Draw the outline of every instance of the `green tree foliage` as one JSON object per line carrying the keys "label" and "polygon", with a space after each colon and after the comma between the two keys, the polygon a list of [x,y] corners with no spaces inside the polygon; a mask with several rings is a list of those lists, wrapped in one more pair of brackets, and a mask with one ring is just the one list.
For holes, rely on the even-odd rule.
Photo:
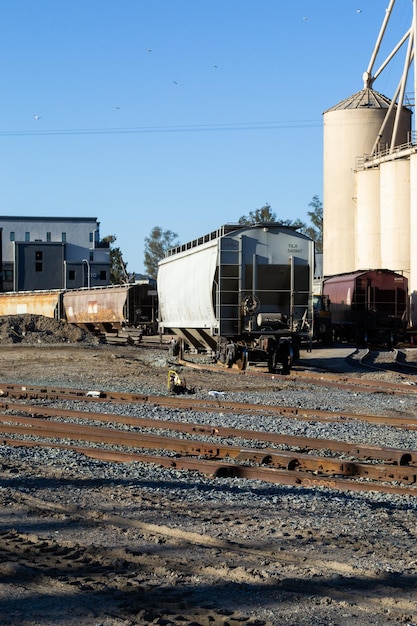
{"label": "green tree foliage", "polygon": [[276,214],[271,210],[271,206],[267,203],[262,207],[254,211],[250,211],[248,215],[241,216],[237,222],[241,225],[253,225],[261,223],[277,222],[282,225],[298,229],[306,228],[306,224],[297,218],[295,221],[289,220],[277,220]]}
{"label": "green tree foliage", "polygon": [[127,272],[127,263],[124,262],[122,253],[119,247],[113,247],[112,245],[116,240],[116,235],[108,235],[101,240],[105,242],[108,242],[110,246],[109,250],[110,262],[110,280],[111,284],[126,284],[130,282],[130,278]]}
{"label": "green tree foliage", "polygon": [[165,255],[168,249],[177,245],[178,245],[178,235],[170,230],[165,230],[158,226],[155,226],[152,230],[149,236],[144,239],[145,244],[144,263],[146,271],[150,278],[157,279],[158,263]]}
{"label": "green tree foliage", "polygon": [[237,222],[241,225],[253,225],[260,223],[277,222],[282,225],[294,228],[313,239],[315,243],[316,252],[321,253],[323,248],[323,208],[322,203],[317,195],[312,198],[309,206],[312,210],[307,213],[311,222],[309,226],[299,218],[292,220],[277,220],[276,214],[271,210],[271,206],[267,203],[262,207],[254,211],[250,211],[248,215],[241,216]]}
{"label": "green tree foliage", "polygon": [[323,207],[322,203],[317,195],[315,195],[309,205],[312,210],[307,213],[311,221],[311,225],[303,230],[303,232],[315,241],[315,248],[317,253],[323,253]]}
{"label": "green tree foliage", "polygon": [[254,225],[258,223],[272,222],[276,222],[276,214],[271,210],[271,206],[267,203],[259,209],[249,212],[248,216],[242,215],[237,222],[241,225]]}

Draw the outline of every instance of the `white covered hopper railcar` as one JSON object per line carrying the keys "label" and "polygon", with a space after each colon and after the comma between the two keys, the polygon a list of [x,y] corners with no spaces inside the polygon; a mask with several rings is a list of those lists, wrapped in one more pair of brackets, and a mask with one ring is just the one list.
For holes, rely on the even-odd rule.
{"label": "white covered hopper railcar", "polygon": [[219,361],[230,366],[236,363],[242,370],[250,362],[267,362],[270,371],[288,372],[294,357],[298,354],[301,337],[311,340],[313,311],[312,306],[312,288],[314,264],[314,242],[308,237],[287,226],[276,223],[264,223],[251,226],[225,225],[205,236],[169,250],[165,258],[159,262],[158,276],[159,326],[162,333],[167,331],[177,334],[185,344],[198,351],[208,351],[216,355]]}

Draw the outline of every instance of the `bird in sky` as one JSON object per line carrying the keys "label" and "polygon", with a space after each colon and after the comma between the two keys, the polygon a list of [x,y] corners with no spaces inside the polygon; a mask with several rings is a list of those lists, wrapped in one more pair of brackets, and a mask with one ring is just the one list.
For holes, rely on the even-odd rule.
{"label": "bird in sky", "polygon": [[36,121],[41,119],[41,116],[40,116],[36,114],[34,114],[34,118]]}

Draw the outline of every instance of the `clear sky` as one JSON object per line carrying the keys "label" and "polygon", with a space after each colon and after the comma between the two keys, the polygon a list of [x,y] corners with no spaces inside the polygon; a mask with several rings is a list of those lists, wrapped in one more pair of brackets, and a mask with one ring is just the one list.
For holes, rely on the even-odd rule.
{"label": "clear sky", "polygon": [[[98,217],[102,236],[115,235],[130,271],[143,272],[144,239],[156,225],[176,232],[181,243],[194,239],[269,203],[279,218],[308,220],[309,203],[316,194],[322,202],[322,113],[363,88],[362,74],[367,68],[389,0],[0,0],[0,75],[1,215]],[[411,24],[412,0],[397,0],[390,33],[396,42]],[[399,79],[395,69],[385,72],[373,87],[390,98]]]}

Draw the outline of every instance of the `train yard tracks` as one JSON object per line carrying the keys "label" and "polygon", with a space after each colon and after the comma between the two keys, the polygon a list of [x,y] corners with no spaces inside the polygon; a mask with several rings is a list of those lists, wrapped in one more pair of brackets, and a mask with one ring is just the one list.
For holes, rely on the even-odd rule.
{"label": "train yard tracks", "polygon": [[[409,349],[402,347],[397,348],[385,349],[359,348],[353,351],[346,357],[345,364],[351,364],[353,368],[358,368],[365,372],[396,373],[399,375],[409,377],[409,383],[415,384],[414,378],[417,373],[417,368],[416,353],[415,349]],[[330,371],[334,371],[334,360],[331,356],[328,360],[324,360],[323,369],[325,371],[328,364]]]}
{"label": "train yard tracks", "polygon": [[[373,491],[412,495],[417,495],[417,450],[394,448],[327,439],[282,434],[257,430],[225,427],[182,420],[175,421],[152,417],[148,418],[113,413],[111,407],[123,403],[148,407],[151,414],[157,410],[173,409],[182,417],[187,413],[248,414],[254,417],[254,423],[265,414],[279,422],[281,418],[309,421],[334,422],[340,420],[355,422],[359,421],[413,431],[417,430],[417,417],[404,415],[392,416],[365,415],[354,413],[232,402],[219,398],[214,400],[185,397],[173,397],[13,385],[4,385],[0,386],[2,397],[0,405],[0,436],[3,443],[9,445],[55,447],[75,450],[93,458],[109,461],[151,463],[178,470],[196,471],[213,478],[243,478],[287,485],[357,491]],[[71,400],[78,408],[59,408],[47,404]],[[105,403],[106,413],[93,410]]]}
{"label": "train yard tracks", "polygon": [[407,358],[407,352],[400,349],[393,349],[389,350],[363,350],[360,356],[360,361],[363,367],[375,371],[381,371],[396,372],[400,374],[415,376],[417,373],[417,362],[411,361]]}
{"label": "train yard tracks", "polygon": [[[393,395],[407,395],[411,393],[417,393],[417,363],[407,361],[404,352],[395,350],[385,351],[353,350],[347,359],[340,359],[341,365],[335,368],[333,356],[305,361],[303,366],[296,365],[285,379],[296,383],[300,381],[320,386],[349,389],[358,392],[381,392]],[[241,371],[234,369],[224,369],[223,371],[231,375],[248,377],[248,379],[267,378],[277,381],[277,375],[268,373],[266,368],[257,367]],[[402,381],[397,383],[390,380],[364,378],[360,373],[375,372],[391,374],[396,373],[401,377]],[[199,364],[189,360],[184,360],[179,363],[190,369],[213,371],[219,371],[219,366],[215,365]],[[312,363],[310,367],[306,367],[306,363]],[[348,372],[349,363],[352,369]]]}
{"label": "train yard tracks", "polygon": [[[255,367],[243,372],[180,369],[196,393],[178,396],[167,395],[167,371],[172,365],[166,358],[166,348],[127,347],[41,350],[15,347],[3,350],[0,369],[0,448],[2,452],[0,491],[0,560],[2,619],[9,626],[27,621],[58,623],[62,615],[73,616],[68,626],[83,623],[145,624],[160,623],[264,624],[361,624],[417,623],[415,610],[416,542],[416,388],[413,375],[370,371],[343,365],[348,350],[313,351],[310,369],[295,368],[289,376],[262,375]],[[328,356],[340,369],[320,367]]]}

